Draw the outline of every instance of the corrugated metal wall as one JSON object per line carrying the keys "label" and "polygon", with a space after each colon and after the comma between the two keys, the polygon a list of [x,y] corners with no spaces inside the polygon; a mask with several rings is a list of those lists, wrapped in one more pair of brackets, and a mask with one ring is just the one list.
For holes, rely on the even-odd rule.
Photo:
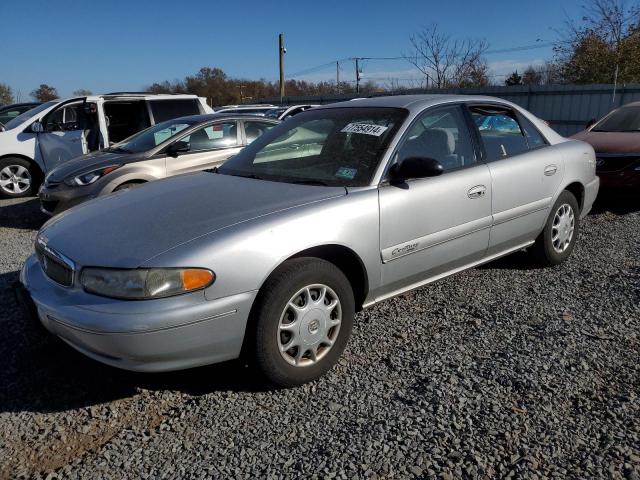
{"label": "corrugated metal wall", "polygon": [[[403,94],[424,94],[445,93],[484,95],[495,96],[516,103],[550,123],[552,127],[562,135],[569,136],[583,129],[589,120],[600,118],[614,108],[635,101],[640,101],[640,85],[619,85],[614,99],[613,94],[613,85],[560,85],[538,86],[518,86],[510,87],[504,86],[463,89],[440,89],[416,90],[397,92]],[[357,95],[331,95],[329,96],[314,96],[284,97],[284,104],[309,103],[331,103],[355,98]],[[280,98],[264,98],[256,103],[280,103]],[[389,95],[389,92],[367,96]]]}

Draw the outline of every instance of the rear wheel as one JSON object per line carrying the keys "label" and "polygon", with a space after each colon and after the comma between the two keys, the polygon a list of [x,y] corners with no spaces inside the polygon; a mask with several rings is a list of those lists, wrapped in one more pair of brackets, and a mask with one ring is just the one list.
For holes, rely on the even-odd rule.
{"label": "rear wheel", "polygon": [[579,207],[575,196],[570,192],[565,190],[559,196],[553,207],[545,225],[544,229],[537,239],[532,250],[532,252],[537,262],[544,266],[552,266],[557,265],[565,261],[570,255],[575,245],[577,239],[579,228]]}
{"label": "rear wheel", "polygon": [[290,387],[312,381],[320,377],[334,365],[344,350],[352,328],[355,312],[353,291],[348,280],[341,270],[331,263],[317,258],[300,258],[288,261],[273,274],[262,288],[253,311],[255,330],[254,346],[257,366],[269,381],[279,386]]}
{"label": "rear wheel", "polygon": [[31,162],[21,158],[5,158],[0,161],[0,195],[11,198],[16,198],[34,195],[36,190],[36,173]]}

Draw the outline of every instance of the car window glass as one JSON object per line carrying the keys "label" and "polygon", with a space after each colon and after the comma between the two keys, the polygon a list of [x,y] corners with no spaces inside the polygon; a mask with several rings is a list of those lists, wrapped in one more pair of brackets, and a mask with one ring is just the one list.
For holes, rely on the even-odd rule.
{"label": "car window glass", "polygon": [[47,116],[45,128],[47,132],[60,131],[66,131],[79,130],[80,128],[78,123],[79,111],[82,107],[82,103],[76,103],[74,104],[67,105],[52,112],[51,114]]}
{"label": "car window glass", "polygon": [[265,132],[275,125],[271,123],[252,121],[245,121],[244,124],[246,140],[247,144],[251,143],[259,137]]}
{"label": "car window glass", "polygon": [[179,119],[165,122],[148,128],[131,136],[123,141],[112,146],[109,150],[130,153],[137,153],[146,151],[154,148],[185,129],[193,125],[194,122],[189,123],[188,121]]}
{"label": "car window glass", "polygon": [[7,130],[13,129],[30,118],[35,116],[44,110],[50,107],[56,103],[55,101],[51,101],[42,104],[31,109],[21,114],[5,124]]}
{"label": "car window glass", "polygon": [[149,101],[153,115],[155,123],[159,123],[171,119],[189,115],[196,115],[200,113],[197,100],[195,99],[183,99],[179,100],[153,100]]}
{"label": "car window glass", "polygon": [[523,116],[519,116],[519,120],[522,128],[524,131],[528,146],[530,150],[533,150],[548,145],[545,139],[536,127],[527,118]]}
{"label": "car window glass", "polygon": [[472,118],[480,134],[487,156],[487,161],[493,161],[522,153],[528,151],[528,146],[525,135],[512,112],[479,107],[471,109]]}
{"label": "car window glass", "polygon": [[474,164],[476,160],[469,132],[460,108],[456,106],[428,110],[421,115],[411,128],[397,151],[397,161],[401,161],[411,157],[419,157],[435,159],[442,165],[445,171],[460,168]]}
{"label": "car window glass", "polygon": [[626,106],[617,110],[599,122],[593,127],[592,131],[625,132],[635,132],[640,131],[640,106]]}
{"label": "car window glass", "polygon": [[221,148],[233,147],[238,145],[237,138],[237,126],[235,121],[218,123],[197,129],[189,135],[179,140],[190,143],[190,151],[197,151]]}
{"label": "car window glass", "polygon": [[265,178],[273,181],[294,182],[327,185],[343,185],[360,186],[369,184],[390,141],[407,115],[407,110],[392,108],[359,108],[349,107],[320,110],[292,118],[266,131],[219,170],[223,174]]}

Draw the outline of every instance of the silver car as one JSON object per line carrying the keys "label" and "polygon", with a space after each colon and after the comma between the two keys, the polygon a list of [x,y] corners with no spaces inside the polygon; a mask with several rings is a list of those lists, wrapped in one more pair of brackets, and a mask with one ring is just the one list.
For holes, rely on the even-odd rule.
{"label": "silver car", "polygon": [[[246,352],[271,382],[287,387],[317,379],[335,363],[345,347],[358,310],[446,276],[526,248],[545,266],[565,262],[575,246],[581,219],[590,211],[598,190],[594,152],[590,145],[561,137],[534,116],[513,104],[490,97],[458,96],[398,96],[366,99],[313,108],[273,128],[215,171],[189,174],[155,182],[123,194],[96,200],[52,218],[37,235],[36,253],[27,260],[19,277],[35,303],[40,321],[49,331],[92,358],[120,368],[143,371],[175,370],[232,359]],[[500,117],[500,130],[482,127],[491,116]]]}
{"label": "silver car", "polygon": [[238,153],[242,147],[250,143],[279,122],[275,120],[234,114],[210,114],[183,117],[166,121],[150,127],[107,149],[85,155],[64,163],[50,171],[39,191],[41,210],[48,215],[56,214],[90,199],[117,191],[133,188],[150,181],[184,173],[203,170],[219,166],[228,158]]}

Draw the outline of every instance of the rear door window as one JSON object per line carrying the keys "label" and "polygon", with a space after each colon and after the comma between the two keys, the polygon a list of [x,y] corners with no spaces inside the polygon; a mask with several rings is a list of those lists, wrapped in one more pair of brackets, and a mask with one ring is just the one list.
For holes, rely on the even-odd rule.
{"label": "rear door window", "polygon": [[238,145],[237,132],[237,123],[234,121],[228,121],[207,126],[198,129],[179,140],[190,144],[190,152],[234,147]]}
{"label": "rear door window", "polygon": [[487,161],[494,161],[520,154],[529,150],[525,133],[518,122],[515,113],[509,109],[488,107],[471,107],[470,109],[473,120],[482,140],[487,157]]}
{"label": "rear door window", "polygon": [[191,115],[196,115],[201,114],[197,99],[178,99],[174,100],[150,100],[149,102],[155,123],[158,123],[175,118]]}
{"label": "rear door window", "polygon": [[528,146],[530,150],[537,149],[548,145],[547,141],[536,127],[525,117],[521,115],[518,115],[518,119],[522,128],[524,131]]}
{"label": "rear door window", "polygon": [[251,121],[245,121],[244,126],[246,139],[246,143],[249,144],[261,136],[265,132],[276,125],[267,122]]}

